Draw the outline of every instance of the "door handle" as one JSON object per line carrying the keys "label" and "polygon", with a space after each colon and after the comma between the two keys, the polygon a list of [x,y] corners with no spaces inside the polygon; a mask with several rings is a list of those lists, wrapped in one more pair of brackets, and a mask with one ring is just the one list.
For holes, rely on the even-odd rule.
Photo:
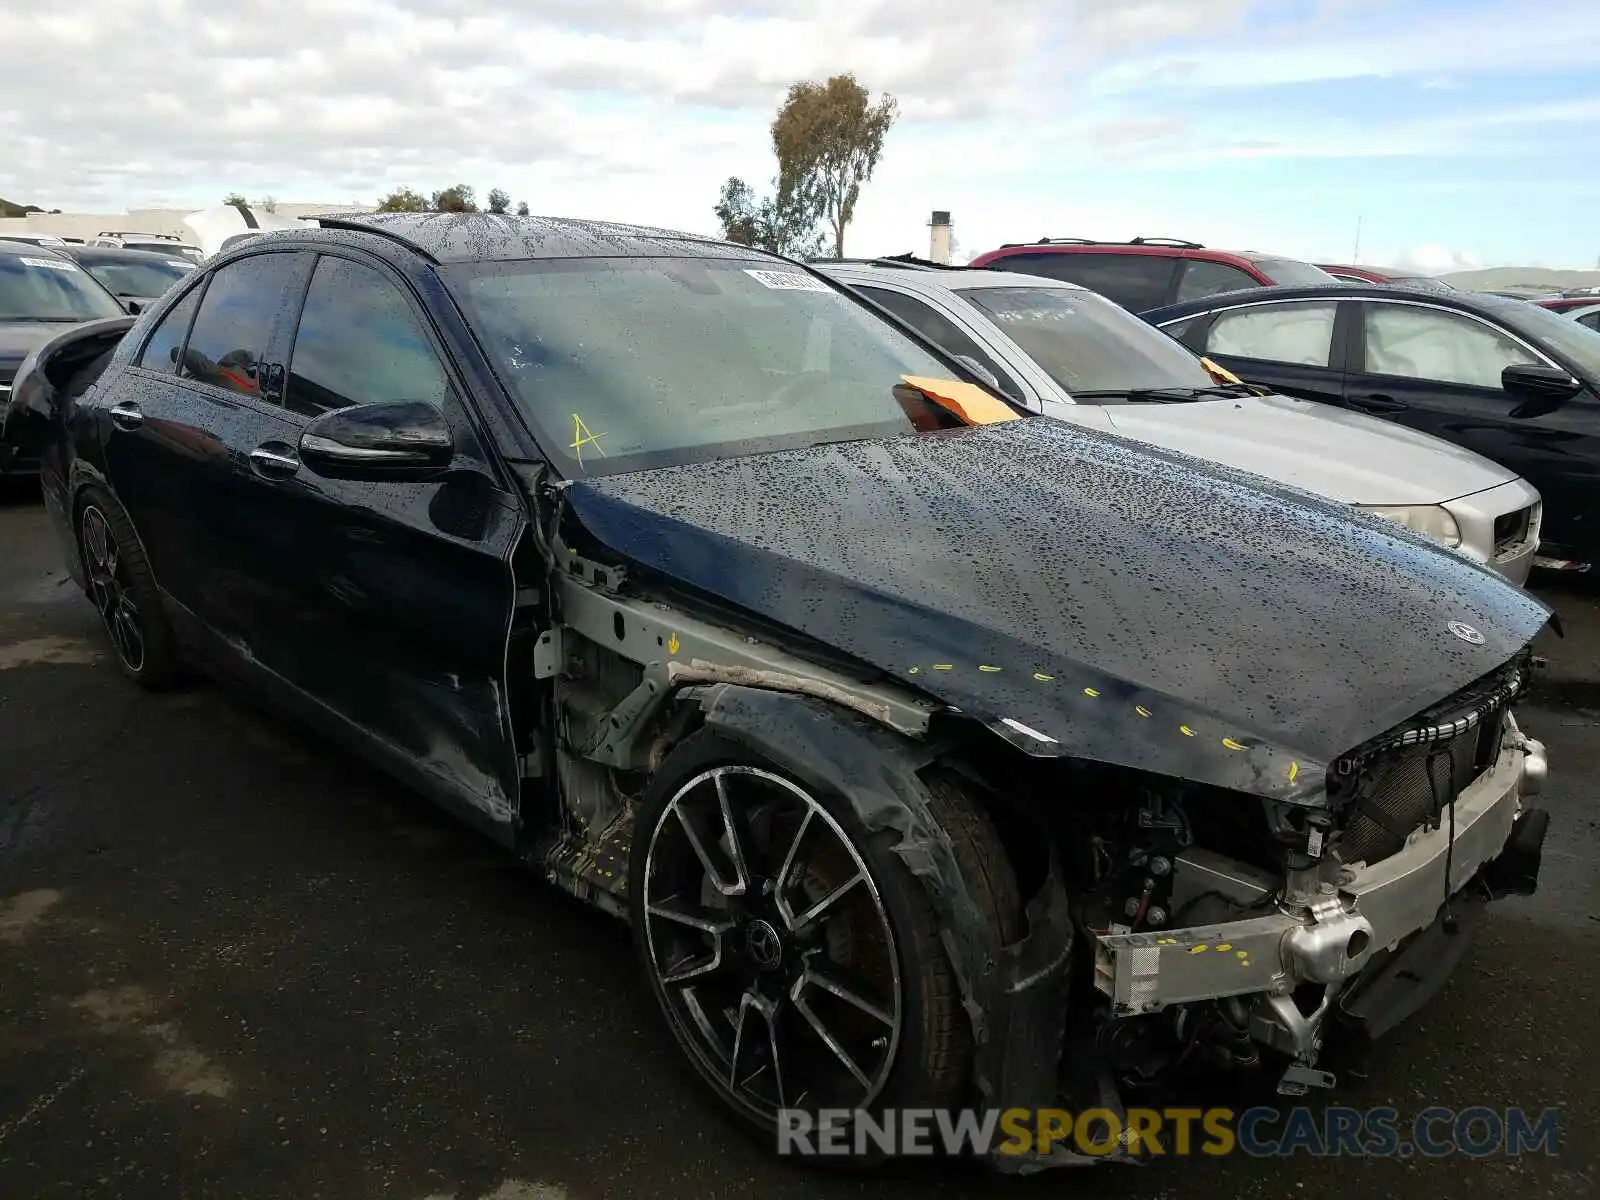
{"label": "door handle", "polygon": [[138,404],[130,401],[116,403],[109,411],[112,424],[117,428],[124,431],[133,431],[141,426],[144,418]]}
{"label": "door handle", "polygon": [[280,442],[267,442],[250,452],[249,459],[253,471],[259,476],[269,479],[287,479],[296,474],[301,464],[292,447]]}
{"label": "door handle", "polygon": [[1407,409],[1408,405],[1386,394],[1376,393],[1363,396],[1352,397],[1349,402],[1353,408],[1372,414],[1386,414],[1400,412]]}

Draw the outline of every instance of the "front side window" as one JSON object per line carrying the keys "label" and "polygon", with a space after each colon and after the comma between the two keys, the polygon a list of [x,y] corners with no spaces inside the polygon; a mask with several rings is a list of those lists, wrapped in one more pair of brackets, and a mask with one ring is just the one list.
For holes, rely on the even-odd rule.
{"label": "front side window", "polygon": [[1116,399],[1116,394],[1147,389],[1190,389],[1215,387],[1215,383],[1192,353],[1159,331],[1102,297],[1083,290],[1047,287],[1032,288],[972,287],[960,289],[960,294],[978,307],[1058,384],[1076,397],[1081,393],[1099,402]]}
{"label": "front side window", "polygon": [[390,278],[370,267],[340,258],[322,255],[318,260],[296,332],[287,384],[286,407],[310,416],[349,405],[398,401],[417,401],[441,405],[448,389],[447,376],[401,290]]}
{"label": "front side window", "polygon": [[1181,260],[1163,255],[1086,252],[1041,253],[1019,254],[998,259],[991,265],[993,269],[1018,271],[1070,282],[1089,289],[1134,312],[1144,311],[1168,303],[1174,274]]}
{"label": "front side window", "polygon": [[182,375],[242,395],[260,398],[262,389],[261,368],[275,324],[289,300],[290,286],[302,278],[303,254],[291,253],[262,253],[227,264],[212,274],[184,352]]}
{"label": "front side window", "polygon": [[986,351],[951,320],[924,301],[888,289],[859,285],[857,289],[896,315],[953,356],[965,356],[985,368],[994,378],[998,386],[1009,395],[1018,400],[1025,398],[1021,387]]}
{"label": "front side window", "polygon": [[1233,266],[1208,260],[1193,259],[1185,260],[1177,295],[1178,302],[1231,291],[1252,288],[1260,286],[1257,280],[1245,272]]}
{"label": "front side window", "polygon": [[41,251],[38,255],[0,255],[0,320],[70,323],[126,315],[120,304],[102,287],[70,260]]}
{"label": "front side window", "polygon": [[901,397],[902,376],[949,378],[950,370],[903,332],[816,275],[766,259],[661,257],[541,260],[447,266],[442,272],[464,306],[539,441],[566,474],[599,474],[721,458],[830,442],[912,433],[919,427]]}
{"label": "front side window", "polygon": [[1504,367],[1521,364],[1536,364],[1539,360],[1509,336],[1480,321],[1449,312],[1396,304],[1370,303],[1366,306],[1365,330],[1366,336],[1365,367],[1370,373],[1499,390]]}
{"label": "front side window", "polygon": [[204,288],[202,284],[193,288],[170,310],[164,315],[149,337],[142,351],[137,365],[148,370],[171,374],[180,374],[179,362]]}
{"label": "front side window", "polygon": [[1223,313],[1213,322],[1206,339],[1205,352],[1209,354],[1240,357],[1272,362],[1318,367],[1329,367],[1337,306],[1334,301],[1256,305]]}

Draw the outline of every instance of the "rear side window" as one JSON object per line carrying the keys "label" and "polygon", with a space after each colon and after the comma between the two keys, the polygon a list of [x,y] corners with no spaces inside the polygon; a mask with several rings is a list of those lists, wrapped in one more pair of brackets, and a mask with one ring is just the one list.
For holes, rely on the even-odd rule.
{"label": "rear side window", "polygon": [[996,361],[957,325],[926,302],[890,290],[858,285],[857,289],[903,320],[950,354],[969,358],[989,371],[1002,391],[1017,400],[1025,400],[1023,389]]}
{"label": "rear side window", "polygon": [[1236,290],[1256,287],[1260,284],[1254,277],[1233,266],[1208,260],[1192,259],[1185,260],[1177,294],[1178,302]]}
{"label": "rear side window", "polygon": [[202,284],[193,288],[161,319],[144,346],[137,365],[148,370],[172,374],[179,374],[178,364],[204,288]]}
{"label": "rear side window", "polygon": [[1211,327],[1206,340],[1205,352],[1212,354],[1316,367],[1329,367],[1337,304],[1330,301],[1258,305],[1222,313]]}
{"label": "rear side window", "polygon": [[319,257],[302,312],[292,354],[285,406],[308,416],[349,405],[398,401],[419,401],[437,405],[443,403],[448,387],[447,376],[404,295],[392,280],[375,269],[342,258]]}
{"label": "rear side window", "polygon": [[210,278],[183,357],[183,375],[234,393],[260,398],[262,389],[261,369],[275,323],[289,301],[291,285],[303,278],[304,256],[294,253],[262,253],[223,266]]}
{"label": "rear side window", "polygon": [[1094,291],[1131,311],[1140,312],[1169,303],[1175,271],[1182,260],[1154,254],[1123,254],[1074,251],[1070,253],[1023,253],[996,259],[992,265],[995,269],[1014,270],[1075,283]]}

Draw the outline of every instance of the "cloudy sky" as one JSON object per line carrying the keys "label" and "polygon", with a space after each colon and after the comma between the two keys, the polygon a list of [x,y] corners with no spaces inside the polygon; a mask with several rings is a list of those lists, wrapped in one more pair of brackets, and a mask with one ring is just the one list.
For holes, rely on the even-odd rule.
{"label": "cloudy sky", "polygon": [[1048,235],[1166,235],[1325,260],[1350,260],[1361,221],[1360,260],[1437,269],[1506,263],[1593,267],[1600,258],[1600,4],[1588,0],[815,0],[77,0],[70,4],[10,3],[0,14],[0,197],[73,211],[216,203],[229,191],[296,201],[371,203],[391,187],[500,186],[541,213],[632,220],[711,232],[717,188],[732,173],[763,185],[773,173],[767,124],[788,83],[845,70],[899,98],[902,114],[847,240],[849,254],[925,249],[930,209],[952,209],[962,252]]}

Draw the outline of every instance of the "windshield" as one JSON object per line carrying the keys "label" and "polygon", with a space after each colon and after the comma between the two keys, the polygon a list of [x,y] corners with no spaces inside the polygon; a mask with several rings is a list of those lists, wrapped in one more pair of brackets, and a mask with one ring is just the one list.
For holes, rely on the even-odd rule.
{"label": "windshield", "polygon": [[1510,302],[1495,307],[1498,315],[1508,325],[1569,362],[1593,386],[1600,378],[1600,332],[1590,328],[1570,317],[1531,303]]}
{"label": "windshield", "polygon": [[131,259],[88,260],[81,263],[95,279],[115,295],[121,297],[159,297],[175,282],[195,269],[194,265],[180,259],[143,261]]}
{"label": "windshield", "polygon": [[1098,404],[1118,397],[1096,393],[1158,389],[1215,388],[1216,383],[1194,355],[1173,339],[1096,293],[1078,289],[1040,287],[974,287],[957,289],[963,297],[981,309],[1058,384],[1071,394],[1086,393]]}
{"label": "windshield", "polygon": [[950,378],[953,371],[887,322],[814,275],[770,260],[697,258],[575,259],[468,264],[446,270],[542,447],[567,475],[612,473],[846,440],[904,434],[918,428],[894,391],[904,375]]}
{"label": "windshield", "polygon": [[1268,256],[1246,255],[1246,259],[1275,284],[1287,286],[1319,286],[1341,282],[1337,277],[1309,263],[1296,260]]}
{"label": "windshield", "polygon": [[125,315],[121,306],[72,262],[61,257],[0,256],[0,320],[27,320],[73,322]]}

